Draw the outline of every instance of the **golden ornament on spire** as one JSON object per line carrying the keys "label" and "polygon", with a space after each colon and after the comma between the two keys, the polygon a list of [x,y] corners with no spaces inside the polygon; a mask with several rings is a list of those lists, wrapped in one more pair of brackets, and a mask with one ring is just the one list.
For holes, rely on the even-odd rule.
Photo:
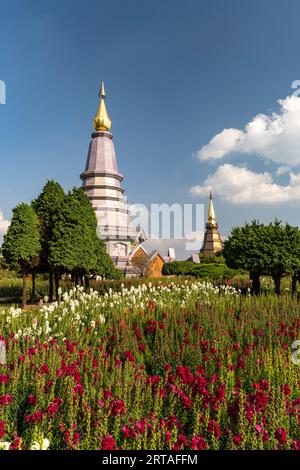
{"label": "golden ornament on spire", "polygon": [[108,114],[105,103],[104,99],[106,98],[105,90],[104,86],[104,82],[102,80],[101,85],[100,91],[99,93],[100,101],[96,115],[94,119],[94,127],[96,131],[109,131],[111,127],[111,121]]}
{"label": "golden ornament on spire", "polygon": [[208,213],[208,223],[212,224],[216,224],[216,219],[215,212],[212,199],[212,192],[210,192],[210,199]]}

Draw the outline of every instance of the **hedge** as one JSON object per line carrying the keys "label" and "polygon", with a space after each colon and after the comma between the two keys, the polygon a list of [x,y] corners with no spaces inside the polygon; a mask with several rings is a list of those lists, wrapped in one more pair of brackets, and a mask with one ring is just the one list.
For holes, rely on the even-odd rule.
{"label": "hedge", "polygon": [[239,272],[236,270],[228,268],[225,263],[205,263],[197,264],[190,261],[177,261],[170,263],[166,263],[163,268],[163,275],[177,275],[192,276],[202,278],[206,278],[211,280],[226,279],[230,279],[236,276]]}

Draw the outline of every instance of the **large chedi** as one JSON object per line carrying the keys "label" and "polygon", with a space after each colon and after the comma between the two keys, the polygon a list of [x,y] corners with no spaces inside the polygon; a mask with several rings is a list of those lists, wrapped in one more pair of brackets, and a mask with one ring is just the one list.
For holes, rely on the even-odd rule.
{"label": "large chedi", "polygon": [[206,224],[206,228],[203,245],[200,251],[207,255],[213,255],[218,253],[222,251],[223,247],[222,241],[218,229],[218,225],[216,221],[216,217],[212,199],[212,193],[210,193],[210,197],[208,213],[208,221]]}
{"label": "large chedi", "polygon": [[128,264],[128,260],[132,247],[145,240],[143,233],[132,224],[127,203],[125,197],[123,196],[124,190],[121,186],[123,176],[119,173],[117,163],[112,133],[110,132],[111,122],[105,104],[105,94],[104,85],[102,81],[99,95],[100,99],[99,106],[94,121],[95,132],[93,132],[88,153],[85,171],[80,176],[83,182],[82,186],[86,194],[90,200],[95,211],[98,222],[98,229],[99,235],[104,241],[108,252],[117,266],[121,268]]}

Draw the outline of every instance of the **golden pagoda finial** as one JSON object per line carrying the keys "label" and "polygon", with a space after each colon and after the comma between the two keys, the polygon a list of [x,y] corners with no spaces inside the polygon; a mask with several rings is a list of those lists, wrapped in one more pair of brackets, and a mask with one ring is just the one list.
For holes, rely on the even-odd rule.
{"label": "golden pagoda finial", "polygon": [[96,131],[109,131],[111,127],[111,121],[108,114],[105,103],[104,99],[106,98],[105,90],[103,81],[101,81],[101,85],[99,94],[100,100],[100,101],[96,115],[94,119],[94,127]]}
{"label": "golden pagoda finial", "polygon": [[104,81],[101,81],[101,85],[99,93],[98,97],[99,95],[100,99],[102,96],[102,98],[106,98],[106,95],[104,85]]}
{"label": "golden pagoda finial", "polygon": [[216,217],[214,208],[212,198],[212,191],[210,191],[210,195],[209,200],[210,198],[208,213],[208,223],[212,224],[216,224]]}

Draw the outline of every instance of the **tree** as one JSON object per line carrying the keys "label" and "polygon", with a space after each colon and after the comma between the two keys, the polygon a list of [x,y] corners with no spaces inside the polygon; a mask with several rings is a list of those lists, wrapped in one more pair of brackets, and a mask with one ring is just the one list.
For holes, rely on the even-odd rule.
{"label": "tree", "polygon": [[58,273],[53,270],[49,263],[49,247],[52,239],[56,216],[57,212],[60,208],[65,198],[65,194],[63,189],[60,184],[52,180],[47,182],[38,198],[31,203],[39,218],[41,230],[41,240],[42,248],[39,266],[38,267],[39,272],[45,273],[49,272],[49,298],[51,302],[53,299],[53,277],[54,275],[57,286],[58,281]]}
{"label": "tree", "polygon": [[[120,271],[116,269],[110,257],[106,252],[103,240],[99,236],[97,219],[94,210],[90,201],[84,192],[82,188],[74,188],[71,194],[74,198],[76,198],[80,205],[80,221],[83,228],[82,233],[82,247],[84,259],[86,281],[90,275],[97,275],[109,278],[120,278]],[[87,250],[87,244],[89,244],[89,250]]]}
{"label": "tree", "polygon": [[242,227],[238,227],[233,229],[227,241],[225,241],[223,254],[227,264],[231,267],[237,267],[247,269],[253,282],[253,293],[257,295],[260,291],[260,276],[263,274],[270,275],[274,282],[276,295],[280,295],[281,291],[281,281],[284,276],[288,274],[292,274],[292,294],[295,294],[297,281],[300,277],[300,233],[297,227],[293,227],[288,224],[284,224],[276,219],[268,225],[259,224],[255,221]]}
{"label": "tree", "polygon": [[270,263],[267,267],[267,274],[270,274],[274,282],[275,288],[275,293],[279,296],[281,292],[281,279],[287,274],[293,272],[293,266],[296,246],[295,244],[296,240],[293,227],[286,224],[285,227],[280,220],[275,219],[275,221],[266,227]]}
{"label": "tree", "polygon": [[3,257],[10,267],[20,272],[23,276],[22,308],[26,307],[26,279],[28,274],[33,272],[34,268],[39,264],[39,256],[41,248],[40,237],[40,229],[38,217],[32,207],[23,203],[14,208],[12,220],[6,235],[4,237],[4,241],[2,248]]}
{"label": "tree", "polygon": [[75,189],[65,196],[64,200],[56,214],[52,238],[49,245],[49,263],[53,270],[60,272],[65,272],[72,273],[76,283],[83,282],[84,277],[87,285],[90,275],[100,275],[105,276],[108,272],[114,268],[111,259],[105,252],[103,241],[98,238],[97,231],[97,220],[92,205],[82,189]]}
{"label": "tree", "polygon": [[291,291],[293,297],[296,293],[297,287],[297,283],[300,279],[300,232],[298,227],[293,227],[286,223],[286,228],[287,236],[289,240],[290,250],[290,265],[292,273],[292,280]]}
{"label": "tree", "polygon": [[254,219],[250,224],[246,223],[243,227],[237,227],[233,228],[229,237],[224,243],[223,255],[228,266],[235,269],[244,269],[248,271],[253,284],[252,285],[252,290],[255,295],[260,294],[260,276],[265,273],[271,261],[268,238],[265,226]]}

